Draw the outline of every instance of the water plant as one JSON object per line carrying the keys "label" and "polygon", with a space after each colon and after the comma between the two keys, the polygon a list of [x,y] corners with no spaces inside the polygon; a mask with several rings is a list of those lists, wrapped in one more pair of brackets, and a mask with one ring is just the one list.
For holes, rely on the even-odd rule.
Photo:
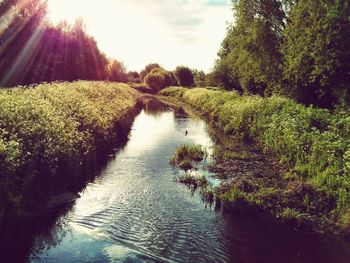
{"label": "water plant", "polygon": [[180,167],[181,169],[188,170],[194,167],[193,164],[195,162],[199,162],[203,160],[206,154],[201,145],[187,144],[183,144],[179,146],[178,146],[175,151],[171,157],[170,162],[172,165]]}
{"label": "water plant", "polygon": [[208,183],[207,180],[204,175],[191,173],[186,172],[188,173],[183,173],[176,177],[175,180],[177,182],[192,186],[193,187],[195,188],[200,187],[206,187]]}

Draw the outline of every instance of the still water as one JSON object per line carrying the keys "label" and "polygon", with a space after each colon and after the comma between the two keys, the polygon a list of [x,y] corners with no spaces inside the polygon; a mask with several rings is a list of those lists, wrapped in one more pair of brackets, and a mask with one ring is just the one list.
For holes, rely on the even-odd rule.
{"label": "still water", "polygon": [[[269,223],[253,217],[231,214],[218,211],[203,202],[199,193],[190,191],[186,186],[177,183],[172,180],[179,172],[168,165],[169,158],[177,146],[183,143],[193,143],[200,144],[210,149],[213,143],[208,134],[205,122],[200,119],[162,105],[156,107],[146,107],[135,119],[127,144],[112,155],[108,163],[98,176],[80,192],[80,196],[70,208],[55,219],[53,224],[35,233],[28,257],[29,262],[350,262],[349,242],[343,240],[298,232],[281,224]],[[186,129],[189,133],[185,137]]]}

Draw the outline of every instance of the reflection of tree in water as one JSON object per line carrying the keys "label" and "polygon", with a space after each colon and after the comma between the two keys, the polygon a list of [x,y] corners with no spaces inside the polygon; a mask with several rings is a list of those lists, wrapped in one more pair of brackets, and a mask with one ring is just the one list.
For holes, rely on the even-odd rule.
{"label": "reflection of tree in water", "polygon": [[154,98],[149,99],[145,100],[144,101],[144,111],[149,114],[158,116],[162,114],[165,111],[169,109],[169,107],[165,104],[158,100]]}
{"label": "reflection of tree in water", "polygon": [[57,213],[49,214],[40,218],[35,224],[31,235],[32,239],[30,243],[29,242],[30,247],[28,247],[28,258],[30,255],[30,260],[38,259],[47,251],[55,247],[61,243],[61,242],[69,233],[68,220],[62,220],[70,211],[72,208],[72,204]]}
{"label": "reflection of tree in water", "polygon": [[238,212],[233,213],[224,211],[218,213],[220,229],[220,239],[225,251],[230,251],[230,258],[238,262],[349,262],[350,251],[347,248],[350,241],[334,236],[327,236],[320,234],[297,231],[286,224],[267,217],[254,215],[244,214]]}
{"label": "reflection of tree in water", "polygon": [[176,120],[180,120],[186,118],[188,118],[188,115],[185,110],[181,107],[178,107],[174,108],[174,117]]}
{"label": "reflection of tree in water", "polygon": [[68,233],[66,223],[67,225],[67,220],[59,220],[59,218],[65,217],[72,207],[72,203],[58,210],[45,214],[39,216],[30,222],[23,222],[15,227],[2,232],[2,242],[6,242],[6,245],[2,245],[0,256],[0,262],[27,262],[29,257],[31,256],[30,260],[39,259],[40,255],[41,255],[51,248],[56,247]]}

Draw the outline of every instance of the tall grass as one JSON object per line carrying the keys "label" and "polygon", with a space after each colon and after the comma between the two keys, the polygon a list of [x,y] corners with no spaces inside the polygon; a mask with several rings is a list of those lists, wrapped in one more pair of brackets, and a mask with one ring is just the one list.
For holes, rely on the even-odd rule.
{"label": "tall grass", "polygon": [[35,181],[44,176],[49,182],[52,178],[60,176],[57,172],[60,165],[69,162],[81,162],[88,153],[93,151],[98,144],[106,141],[112,137],[115,132],[116,124],[122,122],[136,105],[136,94],[129,86],[121,84],[112,84],[101,82],[93,82],[80,81],[72,83],[61,83],[43,84],[36,87],[22,87],[4,90],[0,91],[0,203],[0,216],[11,211],[20,210],[27,193],[31,191],[31,186]]}
{"label": "tall grass", "polygon": [[203,160],[206,154],[201,145],[189,144],[183,144],[179,146],[178,146],[173,154],[170,159],[170,163],[175,166],[179,166],[182,170],[183,169],[187,170],[192,168],[193,167],[192,163],[195,162],[199,162]]}
{"label": "tall grass", "polygon": [[228,134],[244,139],[256,141],[263,145],[265,150],[277,153],[281,160],[289,165],[293,172],[312,184],[316,189],[323,190],[336,200],[336,211],[344,214],[350,207],[350,115],[349,111],[339,110],[331,113],[327,110],[304,106],[289,99],[275,96],[267,98],[263,98],[255,96],[241,96],[234,92],[207,90],[202,88],[188,89],[171,87],[162,91],[159,94],[177,98],[191,105],[205,115]]}

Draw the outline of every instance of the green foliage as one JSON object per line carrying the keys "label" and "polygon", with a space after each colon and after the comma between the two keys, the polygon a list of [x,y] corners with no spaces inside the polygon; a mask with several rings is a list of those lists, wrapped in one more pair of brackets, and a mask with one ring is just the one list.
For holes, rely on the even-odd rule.
{"label": "green foliage", "polygon": [[339,225],[343,233],[350,234],[350,211],[349,209],[347,210],[343,213],[339,219]]}
{"label": "green foliage", "polygon": [[153,92],[157,92],[167,87],[174,85],[176,85],[174,78],[171,72],[169,72],[162,68],[154,68],[149,72],[145,78],[145,83]]}
{"label": "green foliage", "polygon": [[234,151],[225,149],[221,147],[214,147],[213,152],[213,157],[216,159],[222,160],[223,159],[229,159],[244,160],[248,160],[252,158],[248,152],[244,150],[240,151]]}
{"label": "green foliage", "polygon": [[127,81],[130,83],[140,83],[142,82],[140,76],[138,72],[134,71],[129,71],[127,74]]}
{"label": "green foliage", "polygon": [[128,76],[127,78],[126,70],[124,64],[114,59],[110,61],[107,72],[107,78],[109,81],[116,82],[124,82],[124,83],[128,81]]}
{"label": "green foliage", "polygon": [[207,116],[226,133],[245,139],[254,140],[262,144],[267,151],[273,151],[301,177],[303,177],[319,190],[325,192],[337,201],[337,206],[339,211],[349,207],[350,199],[350,115],[348,111],[340,110],[332,114],[327,110],[303,106],[289,99],[274,96],[267,98],[248,96],[240,96],[234,92],[208,90],[199,88],[191,89],[170,88],[162,91],[161,94],[178,98],[189,104]]}
{"label": "green foliage", "polygon": [[182,95],[188,90],[181,87],[169,87],[169,88],[162,90],[159,94],[161,95],[173,97],[180,99],[181,99]]}
{"label": "green foliage", "polygon": [[152,70],[157,68],[161,68],[161,66],[157,63],[151,63],[147,65],[146,65],[144,69],[140,72],[140,77],[142,81],[144,81],[146,76],[148,76],[146,75],[152,71]]}
{"label": "green foliage", "polygon": [[0,2],[0,9],[5,8],[11,9],[11,12],[4,16],[4,25],[0,33],[0,87],[20,85],[24,85],[49,81],[61,80],[72,81],[80,79],[89,80],[106,80],[107,76],[108,60],[103,53],[99,50],[95,39],[87,34],[83,21],[80,19],[73,25],[63,22],[55,26],[49,25],[46,20],[46,1],[38,0],[25,1],[21,0],[17,1],[11,0]]}
{"label": "green foliage", "polygon": [[202,161],[205,156],[205,151],[203,150],[201,145],[183,144],[176,148],[176,149],[173,155],[171,156],[170,163],[175,166],[176,165],[183,169],[187,170],[192,168],[192,162],[198,162]]}
{"label": "green foliage", "polygon": [[99,143],[104,142],[112,137],[117,123],[121,121],[136,105],[136,96],[134,91],[126,85],[97,82],[82,82],[42,84],[36,87],[15,88],[0,91],[0,203],[10,212],[20,208],[23,200],[27,198],[32,183],[39,178],[47,178],[46,180],[61,176],[57,171],[60,165],[67,162],[73,162],[80,163],[88,153],[93,151]]}
{"label": "green foliage", "polygon": [[192,72],[188,67],[182,66],[177,66],[175,70],[175,74],[177,81],[180,86],[186,87],[190,87],[194,85],[194,76]]}
{"label": "green foliage", "polygon": [[129,86],[141,92],[150,93],[152,93],[152,91],[148,86],[143,83],[128,83]]}
{"label": "green foliage", "polygon": [[206,187],[208,184],[208,182],[204,175],[192,173],[182,173],[182,174],[176,177],[175,180],[177,182],[192,186],[195,188],[200,187]]}
{"label": "green foliage", "polygon": [[350,43],[350,4],[348,0],[331,1],[303,0],[299,1],[291,0],[232,0],[235,22],[228,28],[226,37],[222,43],[213,72],[213,80],[228,91],[233,89],[247,94],[286,95],[306,105],[311,104],[327,108],[331,108],[335,104],[347,104],[350,100],[350,63],[350,53],[349,49]]}
{"label": "green foliage", "polygon": [[296,210],[292,208],[285,208],[282,212],[280,216],[285,220],[291,221],[292,220],[296,220],[298,226],[306,220],[304,215],[297,210]]}
{"label": "green foliage", "polygon": [[149,73],[148,73],[144,80],[146,85],[154,92],[157,92],[166,87],[165,79],[165,75],[157,70],[153,70]]}
{"label": "green foliage", "polygon": [[244,193],[238,190],[239,189],[232,188],[230,191],[220,194],[220,199],[226,201],[226,200],[230,202],[231,204],[235,205],[239,202],[244,202],[246,201]]}
{"label": "green foliage", "polygon": [[265,0],[261,1],[249,0],[240,0],[238,1],[233,1],[233,8],[235,15],[235,23],[230,26],[219,53],[219,59],[216,63],[214,70],[214,76],[218,83],[226,89],[234,89],[251,94],[262,94],[271,90],[280,82],[280,71],[281,55],[279,51],[279,46],[281,42],[281,31],[284,27],[285,15],[281,1],[275,0]]}
{"label": "green foliage", "polygon": [[304,103],[329,107],[332,103],[344,100],[349,101],[350,79],[349,70],[350,53],[349,49],[350,43],[350,25],[349,21],[350,13],[350,2],[345,0],[337,1],[327,1],[301,0],[292,9],[290,20],[284,33],[285,41],[282,48],[282,52],[284,56],[284,77],[288,82],[289,85],[284,87],[285,93],[298,100]]}
{"label": "green foliage", "polygon": [[193,70],[194,80],[194,82],[195,86],[199,87],[203,87],[207,86],[207,82],[206,75],[204,72],[204,71]]}

